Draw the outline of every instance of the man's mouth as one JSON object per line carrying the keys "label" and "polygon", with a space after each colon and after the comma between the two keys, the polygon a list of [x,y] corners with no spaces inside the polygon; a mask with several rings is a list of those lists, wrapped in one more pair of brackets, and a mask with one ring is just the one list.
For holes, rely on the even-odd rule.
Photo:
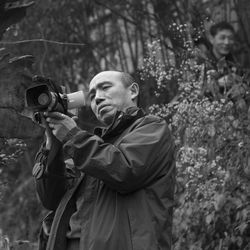
{"label": "man's mouth", "polygon": [[110,105],[103,105],[99,107],[98,108],[98,112],[99,114],[105,111],[105,110],[110,108]]}
{"label": "man's mouth", "polygon": [[228,46],[223,46],[222,49],[228,51],[229,51],[230,47]]}

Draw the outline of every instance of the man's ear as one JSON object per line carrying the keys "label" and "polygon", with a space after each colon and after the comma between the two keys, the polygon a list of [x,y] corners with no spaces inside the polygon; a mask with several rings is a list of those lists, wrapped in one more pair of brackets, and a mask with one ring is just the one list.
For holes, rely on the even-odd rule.
{"label": "man's ear", "polygon": [[134,82],[129,86],[131,94],[131,98],[133,101],[138,97],[139,93],[139,85],[135,82]]}

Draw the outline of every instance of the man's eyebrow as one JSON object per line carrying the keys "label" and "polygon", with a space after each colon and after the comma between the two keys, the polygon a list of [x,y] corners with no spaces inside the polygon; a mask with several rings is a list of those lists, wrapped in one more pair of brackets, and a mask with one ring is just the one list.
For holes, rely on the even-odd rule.
{"label": "man's eyebrow", "polygon": [[104,86],[102,85],[109,83],[107,84],[111,84],[111,82],[109,81],[104,81],[99,83],[98,82],[97,87],[102,86]]}

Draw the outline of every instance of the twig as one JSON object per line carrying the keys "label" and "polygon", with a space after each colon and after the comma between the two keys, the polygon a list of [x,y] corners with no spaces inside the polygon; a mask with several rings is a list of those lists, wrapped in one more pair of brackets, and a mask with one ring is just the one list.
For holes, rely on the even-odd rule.
{"label": "twig", "polygon": [[31,39],[27,40],[11,41],[4,41],[0,42],[0,45],[14,45],[26,43],[37,42],[42,42],[61,45],[76,46],[86,46],[86,44],[82,43],[77,43],[65,42],[61,42],[50,40],[44,39],[40,38],[42,39]]}
{"label": "twig", "polygon": [[95,3],[108,9],[113,13],[120,17],[128,22],[132,24],[137,25],[137,24],[138,23],[133,20],[129,18],[128,18],[120,13],[119,11],[114,8],[111,7],[105,4],[100,1],[95,1]]}
{"label": "twig", "polygon": [[219,249],[217,250],[222,250],[223,244],[223,239],[220,239],[219,244]]}

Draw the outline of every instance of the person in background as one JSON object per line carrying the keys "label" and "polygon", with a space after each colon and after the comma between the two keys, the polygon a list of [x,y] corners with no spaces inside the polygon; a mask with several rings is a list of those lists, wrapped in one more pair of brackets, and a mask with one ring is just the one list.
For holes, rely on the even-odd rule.
{"label": "person in background", "polygon": [[93,133],[80,129],[72,118],[59,112],[46,112],[43,123],[46,128],[45,141],[37,155],[33,173],[36,181],[37,192],[44,207],[52,211],[44,221],[40,236],[40,249],[55,250],[146,250],[171,249],[172,225],[172,220],[174,201],[175,177],[175,145],[167,124],[164,119],[151,115],[146,114],[138,105],[139,86],[128,73],[116,71],[105,71],[96,75],[90,82],[88,96],[91,107],[98,120],[102,122],[104,128],[96,128]]}
{"label": "person in background", "polygon": [[235,42],[235,31],[232,25],[227,22],[223,21],[210,26],[210,42],[211,44],[205,52],[200,53],[198,61],[204,63],[206,75],[204,87],[204,94],[211,99],[217,99],[228,98],[234,102],[239,102],[240,109],[246,109],[248,105],[249,101],[248,92],[249,87],[244,77],[244,73],[240,64],[237,60],[233,53]]}
{"label": "person in background", "polygon": [[214,61],[214,62],[218,61],[224,57],[226,61],[230,62],[235,62],[235,60],[233,57],[232,53],[233,47],[235,43],[235,33],[234,29],[231,24],[230,24],[226,22],[222,22],[215,24],[210,27],[211,40],[212,47],[211,56],[213,57]]}

